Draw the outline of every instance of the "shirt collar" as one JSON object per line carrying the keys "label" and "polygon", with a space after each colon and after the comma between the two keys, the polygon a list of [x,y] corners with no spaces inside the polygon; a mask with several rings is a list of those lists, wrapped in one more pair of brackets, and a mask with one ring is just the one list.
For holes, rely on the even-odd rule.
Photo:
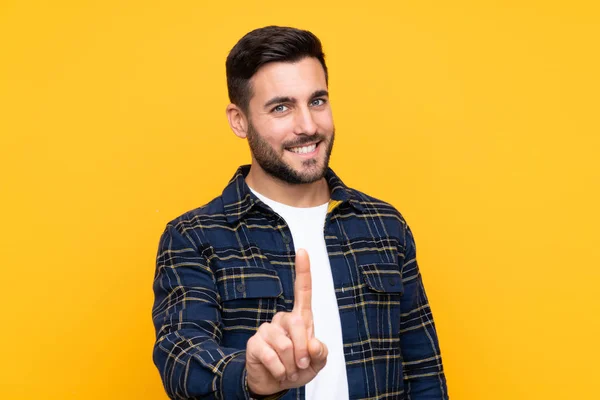
{"label": "shirt collar", "polygon": [[[224,213],[229,223],[234,223],[241,219],[256,203],[260,201],[251,191],[245,181],[245,179],[250,169],[250,165],[240,166],[223,191],[222,196],[224,207]],[[356,193],[345,185],[332,169],[328,168],[325,178],[331,191],[330,196],[331,198],[328,212],[330,212],[339,205],[347,202],[359,211],[363,211],[363,207]]]}

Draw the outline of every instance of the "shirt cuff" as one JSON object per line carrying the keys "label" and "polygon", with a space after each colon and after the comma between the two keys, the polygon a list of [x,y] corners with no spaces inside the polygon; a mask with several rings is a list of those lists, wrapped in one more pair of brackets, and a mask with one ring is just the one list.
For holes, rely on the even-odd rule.
{"label": "shirt cuff", "polygon": [[236,399],[243,399],[250,400],[249,392],[246,387],[245,351],[236,354],[227,361],[223,369],[220,385],[220,390],[223,400]]}

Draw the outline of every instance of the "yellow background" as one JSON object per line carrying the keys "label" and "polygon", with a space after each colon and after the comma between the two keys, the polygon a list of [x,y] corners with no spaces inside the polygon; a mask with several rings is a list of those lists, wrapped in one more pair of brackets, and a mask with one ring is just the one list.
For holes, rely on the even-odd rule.
{"label": "yellow background", "polygon": [[0,165],[1,169],[0,304],[0,399],[166,399],[151,357],[154,334],[151,322],[152,286],[156,245],[166,222],[218,195],[239,164],[250,161],[246,144],[230,133],[224,111],[227,103],[224,63],[229,49],[246,31],[268,24],[291,25],[312,30],[324,43],[331,76],[330,91],[338,135],[331,164],[347,184],[393,203],[404,214],[415,232],[420,262],[438,329],[452,399],[598,399],[600,323],[598,230],[600,225],[599,13],[593,2],[473,1],[432,2],[138,1],[5,1],[0,2]]}

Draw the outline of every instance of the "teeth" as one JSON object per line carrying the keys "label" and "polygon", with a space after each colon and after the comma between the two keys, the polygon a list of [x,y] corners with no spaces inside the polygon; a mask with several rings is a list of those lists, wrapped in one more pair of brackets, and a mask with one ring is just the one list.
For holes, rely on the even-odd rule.
{"label": "teeth", "polygon": [[315,144],[308,146],[291,148],[290,151],[291,151],[298,154],[304,154],[312,152],[315,150],[317,145]]}

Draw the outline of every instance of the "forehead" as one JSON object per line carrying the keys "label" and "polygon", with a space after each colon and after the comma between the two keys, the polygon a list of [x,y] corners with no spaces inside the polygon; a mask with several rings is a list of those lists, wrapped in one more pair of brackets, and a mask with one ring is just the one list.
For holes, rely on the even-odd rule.
{"label": "forehead", "polygon": [[307,57],[294,62],[272,62],[264,65],[256,72],[250,80],[253,94],[253,99],[263,99],[267,97],[278,96],[292,96],[299,97],[304,95],[308,96],[316,90],[327,90],[327,84],[323,67],[317,59],[312,57]]}

